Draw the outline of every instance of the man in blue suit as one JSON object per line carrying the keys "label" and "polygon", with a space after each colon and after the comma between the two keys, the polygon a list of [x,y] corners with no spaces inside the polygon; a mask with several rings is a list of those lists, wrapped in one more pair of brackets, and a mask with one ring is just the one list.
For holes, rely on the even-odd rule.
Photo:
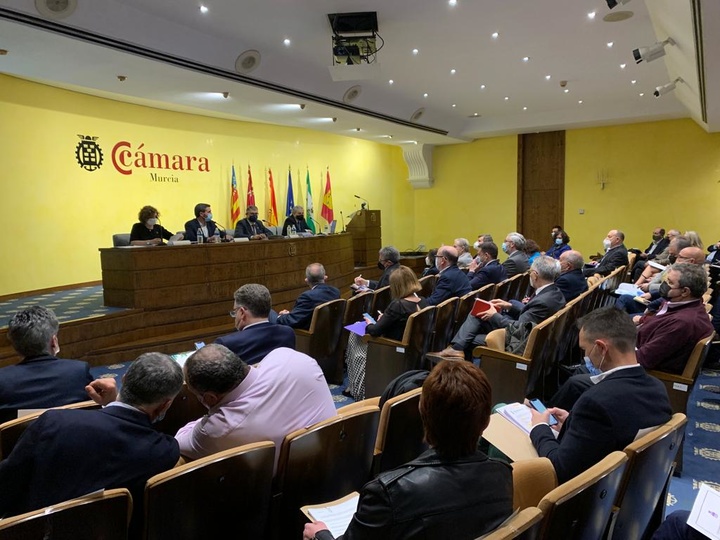
{"label": "man in blue suit", "polygon": [[501,265],[498,260],[498,246],[492,242],[484,242],[479,245],[478,252],[478,256],[470,265],[467,276],[469,280],[471,290],[476,290],[486,285],[499,283],[507,278],[507,272],[505,266]]}
{"label": "man in blue suit", "polygon": [[446,300],[453,297],[460,297],[472,290],[468,279],[465,273],[457,267],[458,256],[457,251],[453,246],[443,246],[438,249],[436,256],[436,265],[439,270],[439,277],[433,292],[428,299],[428,305],[437,305]]}
{"label": "man in blue suit", "polygon": [[271,294],[265,286],[258,284],[246,284],[234,292],[234,309],[230,312],[235,318],[235,326],[237,331],[217,339],[215,343],[223,345],[236,354],[249,365],[259,362],[271,351],[280,347],[295,348],[295,332],[288,326],[278,325],[268,319],[271,312]]}
{"label": "man in blue suit", "polygon": [[561,291],[567,303],[569,302],[584,292],[588,290],[588,286],[587,281],[582,272],[584,261],[580,252],[573,250],[563,252],[559,257],[561,275],[556,279],[555,284]]}
{"label": "man in blue suit", "polygon": [[211,206],[206,203],[198,203],[194,209],[195,219],[189,221],[185,223],[185,229],[184,238],[193,242],[198,241],[198,231],[201,231],[205,242],[214,242],[222,240],[229,239],[224,228],[218,227],[218,224],[212,220],[213,216]]}
{"label": "man in blue suit", "polygon": [[102,489],[129,488],[133,498],[132,538],[138,538],[142,519],[144,486],[148,479],[175,466],[179,459],[179,447],[174,437],[159,432],[151,425],[163,417],[183,384],[183,374],[179,365],[164,353],[144,353],[132,363],[124,376],[120,396],[113,378],[96,379],[87,388],[89,396],[104,407],[98,410],[76,409],[52,409],[45,412],[28,427],[8,457],[0,462],[0,517],[14,515],[52,505]]}
{"label": "man in blue suit", "polygon": [[[612,307],[606,307],[591,312],[580,320],[579,345],[585,352],[587,360],[602,373],[592,378],[593,385],[582,394],[569,412],[559,408],[550,408],[542,414],[531,409],[532,419],[531,440],[540,457],[548,457],[553,464],[559,483],[563,483],[583,472],[614,451],[623,449],[637,437],[671,420],[672,410],[665,387],[659,380],[647,374],[636,358],[635,350],[637,330],[627,314]],[[548,422],[550,413],[557,418],[558,424],[551,428]]]}
{"label": "man in blue suit", "polygon": [[282,310],[277,317],[277,324],[305,330],[309,329],[315,307],[326,302],[340,298],[340,291],[336,288],[325,283],[327,279],[323,265],[319,263],[311,263],[306,269],[306,273],[305,281],[310,289],[302,293],[297,299],[292,311]]}
{"label": "man in blue suit", "polygon": [[85,386],[93,380],[87,362],[57,358],[60,348],[58,340],[59,323],[53,311],[41,306],[34,306],[17,313],[8,324],[8,338],[13,347],[23,359],[20,363],[0,369],[0,422],[16,418],[18,409],[40,409],[60,406],[87,400]]}

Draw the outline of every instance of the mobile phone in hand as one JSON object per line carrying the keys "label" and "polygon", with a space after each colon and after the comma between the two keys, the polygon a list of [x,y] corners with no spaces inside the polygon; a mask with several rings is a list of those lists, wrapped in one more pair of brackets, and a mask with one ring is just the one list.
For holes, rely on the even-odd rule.
{"label": "mobile phone in hand", "polygon": [[[538,399],[529,400],[530,405],[536,410],[541,413],[547,410],[543,403]],[[558,423],[557,419],[551,414],[549,417],[549,425],[553,426]]]}
{"label": "mobile phone in hand", "polygon": [[376,320],[368,313],[363,313],[364,320],[365,319],[370,320],[372,324],[376,324]]}

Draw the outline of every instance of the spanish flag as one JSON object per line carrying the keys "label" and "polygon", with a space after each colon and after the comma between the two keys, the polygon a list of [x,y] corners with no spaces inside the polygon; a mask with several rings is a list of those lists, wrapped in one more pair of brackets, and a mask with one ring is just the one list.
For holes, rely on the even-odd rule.
{"label": "spanish flag", "polygon": [[321,216],[329,223],[333,222],[334,216],[332,198],[331,184],[329,170],[328,168],[326,179],[326,183],[321,211]]}

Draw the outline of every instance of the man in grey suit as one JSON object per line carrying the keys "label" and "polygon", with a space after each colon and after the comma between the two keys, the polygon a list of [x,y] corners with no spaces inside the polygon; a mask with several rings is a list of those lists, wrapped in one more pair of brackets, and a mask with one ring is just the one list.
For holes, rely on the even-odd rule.
{"label": "man in grey suit", "polygon": [[506,270],[507,276],[509,278],[527,271],[530,266],[527,255],[524,250],[526,246],[526,241],[523,235],[517,232],[511,232],[506,236],[505,240],[502,244],[501,249],[508,255],[508,259],[502,263]]}
{"label": "man in grey suit", "polygon": [[617,268],[624,265],[628,266],[628,251],[623,242],[625,237],[622,231],[614,229],[609,231],[606,237],[603,241],[603,245],[606,252],[600,261],[586,264],[582,274],[587,277],[597,274],[604,276],[608,275]]}
{"label": "man in grey suit", "polygon": [[480,317],[476,317],[470,314],[451,341],[451,345],[439,353],[441,356],[465,358],[467,352],[477,345],[484,345],[486,334],[495,329],[506,328],[514,321],[522,323],[529,322],[537,324],[551,316],[564,307],[566,303],[564,296],[560,290],[554,283],[560,272],[560,262],[548,256],[539,256],[534,262],[531,268],[530,283],[535,292],[525,304],[516,300],[506,301],[498,299],[491,300],[492,306],[482,313]]}

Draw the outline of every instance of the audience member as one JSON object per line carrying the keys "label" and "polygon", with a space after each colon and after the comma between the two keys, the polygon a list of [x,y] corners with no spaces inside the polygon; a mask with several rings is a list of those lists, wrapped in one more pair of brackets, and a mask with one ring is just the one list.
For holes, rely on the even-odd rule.
{"label": "audience member", "polygon": [[428,299],[428,305],[437,305],[446,300],[455,296],[459,297],[471,291],[469,282],[464,272],[457,267],[457,252],[454,247],[443,246],[438,249],[436,257],[436,265],[439,270],[439,277],[432,294]]}
{"label": "audience member", "polygon": [[551,249],[556,245],[556,241],[557,235],[559,232],[564,230],[562,226],[560,225],[554,225],[551,230],[551,234],[550,235],[552,243],[548,249],[547,252]]}
{"label": "audience member", "polygon": [[18,409],[37,409],[54,407],[87,400],[85,386],[93,380],[87,362],[57,358],[60,348],[58,339],[59,323],[53,311],[41,306],[33,306],[15,314],[8,324],[7,337],[14,349],[23,359],[17,364],[0,369],[0,423],[16,418]]}
{"label": "audience member", "polygon": [[280,311],[277,318],[277,325],[286,325],[298,329],[309,329],[315,307],[326,302],[340,298],[340,291],[336,288],[326,283],[328,277],[322,264],[318,263],[312,263],[306,267],[305,276],[305,281],[310,290],[303,292],[296,301],[292,311],[284,310]]}
{"label": "audience member", "polygon": [[657,226],[652,233],[652,239],[650,244],[643,252],[638,249],[629,249],[628,251],[636,253],[636,260],[633,266],[632,273],[632,280],[636,281],[639,277],[648,260],[654,259],[667,248],[671,239],[665,236],[665,229]]}
{"label": "audience member", "polygon": [[617,268],[624,265],[628,266],[628,253],[626,248],[623,243],[625,234],[618,230],[610,230],[603,241],[603,245],[606,252],[599,262],[595,262],[587,263],[583,271],[583,276],[588,277],[597,274],[604,276],[608,275]]}
{"label": "audience member", "polygon": [[704,249],[704,245],[697,232],[690,230],[691,231],[686,231],[683,235],[691,242],[691,246],[701,248],[699,249]]}
{"label": "audience member", "polygon": [[194,242],[198,240],[198,231],[201,231],[204,242],[218,242],[224,239],[229,239],[224,228],[218,227],[217,223],[212,220],[213,216],[211,206],[205,203],[198,203],[194,209],[195,219],[189,221],[185,223],[185,229],[184,238],[190,241]]}
{"label": "audience member", "polygon": [[567,302],[569,302],[588,290],[588,286],[587,281],[582,273],[582,268],[584,264],[583,258],[580,252],[572,250],[568,250],[563,252],[559,257],[560,269],[560,275],[555,281],[555,285],[559,288]]}
{"label": "audience member", "polygon": [[527,255],[525,252],[526,241],[523,235],[517,232],[511,232],[506,237],[501,246],[502,251],[508,255],[508,258],[502,263],[506,270],[507,276],[509,278],[517,274],[521,274],[527,271],[530,266]]}
{"label": "audience member", "polygon": [[[390,276],[390,290],[392,300],[383,313],[380,313],[377,322],[365,317],[366,326],[365,333],[375,337],[383,336],[394,340],[402,340],[408,318],[414,313],[428,306],[427,300],[417,295],[422,288],[414,272],[406,266],[401,266]],[[348,379],[348,393],[356,400],[365,399],[365,371],[367,352],[367,343],[358,335],[352,332],[349,337],[346,355],[346,360]]]}
{"label": "audience member", "polygon": [[[426,440],[431,448],[412,461],[393,470],[382,473],[362,488],[357,509],[342,539],[359,540],[423,538],[427,540],[462,539],[476,538],[496,528],[512,513],[513,490],[511,468],[504,463],[489,458],[477,449],[479,438],[489,422],[492,399],[490,385],[482,370],[469,363],[445,360],[432,370],[423,384],[419,409]],[[332,540],[333,536],[322,521],[305,525],[303,540]]]}
{"label": "audience member", "polygon": [[707,247],[708,255],[706,258],[707,262],[714,264],[720,264],[720,241]]}
{"label": "audience member", "polygon": [[288,232],[289,226],[294,226],[297,233],[312,232],[305,219],[304,210],[303,206],[294,206],[290,215],[285,219],[282,230],[282,236],[289,236]]}
{"label": "audience member", "polygon": [[[666,246],[664,250],[659,254],[657,256],[654,261],[663,266],[673,263],[669,259],[668,246]],[[683,235],[677,230],[675,229],[670,229],[667,233],[668,245],[674,239]]]}
{"label": "audience member", "polygon": [[263,240],[275,235],[263,224],[263,222],[259,218],[259,214],[257,206],[251,205],[246,208],[246,217],[238,221],[235,228],[234,235],[235,238],[247,238],[250,240]]}
{"label": "audience member", "polygon": [[498,248],[493,242],[483,242],[478,248],[478,253],[479,263],[475,259],[471,264],[467,276],[469,280],[471,290],[476,290],[488,284],[492,283],[496,284],[506,279],[507,275],[505,267],[498,262]]}
{"label": "audience member", "polygon": [[[173,239],[173,234],[159,224],[159,213],[157,209],[152,206],[143,206],[137,215],[140,222],[133,224],[130,234],[130,245],[143,246],[162,245],[163,239],[168,240]],[[182,239],[183,235],[179,234],[176,239]]]}
{"label": "audience member", "polygon": [[234,292],[234,304],[230,315],[234,317],[236,332],[217,338],[215,342],[226,347],[236,354],[249,365],[258,363],[272,350],[281,347],[295,348],[295,333],[290,326],[279,325],[269,321],[272,308],[271,294],[265,286],[258,284],[245,284]]}
{"label": "audience member", "polygon": [[[559,483],[564,483],[598,462],[613,451],[621,450],[641,434],[670,420],[672,410],[665,388],[659,380],[647,374],[637,361],[635,354],[636,329],[627,315],[612,307],[594,310],[579,320],[579,345],[586,353],[586,360],[603,373],[593,378],[593,385],[580,396],[570,412],[556,407],[540,413],[531,409],[532,421],[531,439],[540,457],[548,457],[553,464]],[[550,413],[557,418],[558,424],[551,428],[548,423]]]}
{"label": "audience member", "polygon": [[284,437],[293,431],[306,427],[336,415],[336,408],[321,369],[315,360],[300,352],[287,348],[279,348],[272,351],[257,365],[249,366],[223,345],[210,344],[193,353],[187,360],[183,369],[188,388],[208,410],[207,415],[182,427],[176,435],[181,455],[194,459],[245,444],[267,440],[275,442],[275,467]]}
{"label": "audience member", "polygon": [[675,263],[679,252],[685,248],[691,246],[690,240],[685,237],[679,235],[671,239],[668,246],[656,259],[645,266],[635,284],[639,288],[646,292],[649,292],[649,284],[653,282],[655,289],[662,280],[662,273],[667,270],[667,267]]}
{"label": "audience member", "polygon": [[114,378],[93,380],[86,389],[89,395],[104,408],[97,410],[69,409],[50,409],[29,425],[8,457],[0,462],[0,518],[41,508],[103,489],[128,488],[133,498],[132,538],[138,538],[142,519],[145,482],[152,476],[170,469],[177,464],[180,455],[176,439],[154,429],[152,425],[163,417],[183,383],[182,370],[176,362],[162,353],[144,353],[131,364],[123,378],[122,389],[118,397]]}
{"label": "audience member", "polygon": [[425,260],[425,267],[422,273],[422,277],[429,275],[438,275],[439,270],[435,264],[435,260],[437,253],[437,248],[431,248],[428,253]]}
{"label": "audience member", "polygon": [[472,347],[485,344],[485,337],[493,329],[506,328],[514,321],[522,323],[529,322],[538,324],[564,307],[566,302],[561,291],[554,283],[560,273],[560,263],[556,260],[546,256],[540,256],[533,264],[530,271],[530,285],[534,290],[534,294],[525,304],[516,300],[506,301],[498,299],[491,300],[492,307],[483,312],[479,318],[469,314],[447,348],[440,352],[441,356],[464,358],[471,353]]}
{"label": "audience member", "polygon": [[531,265],[537,257],[541,255],[540,249],[537,243],[532,239],[526,239],[525,252],[528,257],[528,263]]}
{"label": "audience member", "polygon": [[565,231],[561,230],[556,233],[554,243],[544,254],[559,260],[560,259],[560,255],[572,249],[569,244],[570,238]]}
{"label": "audience member", "polygon": [[469,268],[471,261],[472,263],[473,258],[470,252],[470,246],[469,241],[465,238],[456,238],[454,241],[453,246],[457,251],[458,255],[458,259],[457,266],[462,270]]}
{"label": "audience member", "polygon": [[706,540],[710,538],[698,530],[690,526],[688,523],[691,511],[687,510],[675,510],[667,516],[660,526],[654,533],[650,540]]}
{"label": "audience member", "polygon": [[363,287],[375,290],[389,285],[389,279],[391,274],[400,266],[399,261],[400,255],[398,250],[392,246],[384,246],[379,252],[378,268],[383,271],[379,281],[363,279],[361,274],[353,280],[356,287]]}

